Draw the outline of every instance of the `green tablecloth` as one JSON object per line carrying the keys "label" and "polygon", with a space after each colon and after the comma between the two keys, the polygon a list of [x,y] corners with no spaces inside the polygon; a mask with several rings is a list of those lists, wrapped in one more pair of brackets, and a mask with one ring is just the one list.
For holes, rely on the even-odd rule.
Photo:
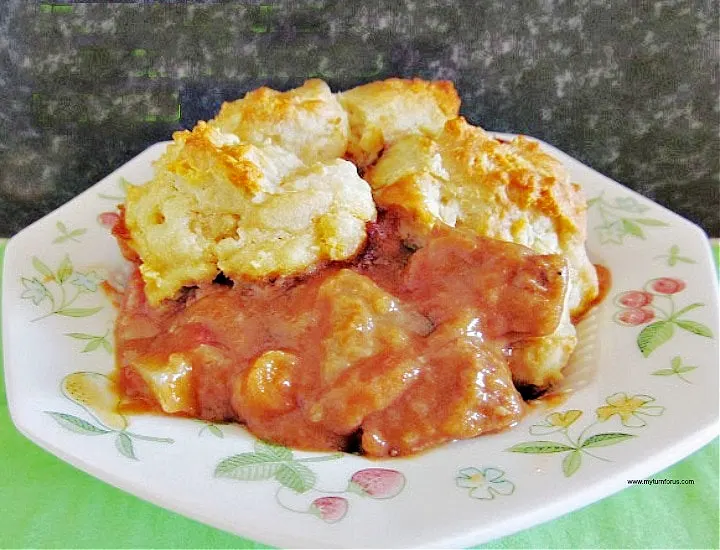
{"label": "green tablecloth", "polygon": [[[203,525],[162,509],[112,487],[74,468],[36,446],[16,431],[9,417],[1,366],[2,354],[0,349],[0,504],[0,548],[261,548],[265,546]],[[620,493],[551,522],[480,546],[487,548],[719,548],[718,485],[719,459],[717,438],[712,444],[654,477],[677,479],[694,479],[695,485],[649,485],[629,487]],[[4,246],[0,242],[0,266]]]}

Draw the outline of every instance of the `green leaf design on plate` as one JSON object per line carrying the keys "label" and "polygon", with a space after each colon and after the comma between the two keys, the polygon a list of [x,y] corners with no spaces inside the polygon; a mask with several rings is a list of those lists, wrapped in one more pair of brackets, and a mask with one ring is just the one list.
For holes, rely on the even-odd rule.
{"label": "green leaf design on plate", "polygon": [[692,366],[683,366],[685,367],[680,367],[674,370],[678,373],[681,374],[695,370],[698,367]]}
{"label": "green leaf design on plate", "polygon": [[602,244],[613,243],[622,245],[626,237],[634,237],[640,239],[646,239],[645,231],[657,227],[669,226],[666,222],[653,218],[642,217],[642,214],[650,209],[631,197],[618,197],[613,200],[605,200],[603,192],[601,194],[587,201],[587,207],[594,210],[600,217],[602,223],[594,227]]}
{"label": "green leaf design on plate", "polygon": [[670,247],[668,254],[663,255],[655,256],[655,258],[667,258],[667,265],[673,267],[679,262],[691,264],[697,263],[692,259],[684,256],[679,255],[680,250],[679,245],[675,244]]}
{"label": "green leaf design on plate", "polygon": [[692,366],[685,366],[683,367],[679,367],[674,369],[670,369],[666,368],[657,370],[651,373],[651,374],[659,376],[668,376],[676,374],[683,374],[694,370],[698,367]]}
{"label": "green leaf design on plate", "polygon": [[507,449],[508,451],[521,453],[536,454],[542,454],[562,452],[570,450],[574,450],[574,448],[565,444],[551,441],[534,441],[532,442],[519,443]]}
{"label": "green leaf design on plate", "polygon": [[563,472],[566,477],[572,476],[579,468],[581,464],[582,460],[582,453],[578,450],[574,450],[574,451],[566,455],[562,462],[562,466]]}
{"label": "green leaf design on plate", "polygon": [[97,338],[98,337],[90,334],[82,333],[65,333],[65,335],[75,339],[84,340],[93,340]]}
{"label": "green leaf design on plate", "polygon": [[61,236],[56,237],[52,242],[56,244],[62,243],[66,241],[71,240],[75,242],[81,242],[77,237],[81,236],[87,232],[87,229],[82,228],[78,229],[68,232],[64,232]]}
{"label": "green leaf design on plate", "polygon": [[96,349],[101,346],[102,340],[100,339],[96,339],[91,341],[83,348],[82,353],[92,352]]}
{"label": "green leaf design on plate", "polygon": [[291,450],[286,447],[259,440],[256,440],[254,447],[255,453],[269,456],[278,461],[286,461],[293,460],[293,455]]}
{"label": "green leaf design on plate", "polygon": [[100,307],[88,308],[65,308],[57,311],[56,314],[71,317],[85,317],[93,315],[99,311],[103,309],[101,305]]}
{"label": "green leaf design on plate", "polygon": [[217,426],[213,424],[209,424],[207,427],[208,431],[215,436],[219,438],[224,438],[224,435],[222,431]]}
{"label": "green leaf design on plate", "polygon": [[69,414],[50,411],[44,411],[48,414],[62,427],[76,433],[87,435],[100,435],[108,433],[110,431],[99,428],[92,424],[76,416]]}
{"label": "green leaf design on plate", "polygon": [[645,237],[644,233],[641,227],[629,219],[623,218],[622,220],[622,224],[626,234],[632,235],[639,238],[644,239]]}
{"label": "green leaf design on plate", "polygon": [[128,190],[133,184],[125,178],[121,176],[118,182],[121,193],[120,195],[111,195],[100,193],[97,195],[101,198],[105,199],[114,200],[120,202],[124,201]]}
{"label": "green leaf design on plate", "polygon": [[614,204],[610,205],[612,209],[614,208],[630,212],[639,213],[645,212],[649,209],[648,207],[640,204],[635,198],[631,197],[618,197],[614,199]]}
{"label": "green leaf design on plate", "polygon": [[55,280],[55,276],[51,269],[38,258],[34,255],[32,259],[32,264],[35,269],[42,275],[48,279]]}
{"label": "green leaf design on plate", "polygon": [[617,432],[615,433],[602,433],[593,435],[582,441],[581,448],[590,448],[614,445],[630,438],[636,437],[635,435]]}
{"label": "green leaf design on plate", "polygon": [[644,357],[648,357],[654,350],[672,338],[674,331],[672,321],[658,321],[647,326],[640,332],[637,338],[637,344]]}
{"label": "green leaf design on plate", "polygon": [[660,369],[653,372],[652,373],[653,375],[662,376],[668,376],[676,374],[676,371],[672,369],[666,368],[664,369]]}
{"label": "green leaf design on plate", "polygon": [[81,352],[85,353],[93,351],[101,346],[109,353],[112,353],[112,347],[106,338],[108,333],[107,332],[103,335],[95,335],[84,333],[65,333],[65,336],[75,339],[88,342]]}
{"label": "green leaf design on plate", "polygon": [[633,221],[636,223],[648,226],[668,226],[668,224],[659,220],[650,218],[633,218]]}
{"label": "green leaf design on plate", "polygon": [[705,306],[704,305],[703,303],[693,303],[683,308],[682,308],[675,313],[671,316],[675,319],[692,310],[701,307]]}
{"label": "green leaf design on plate", "polygon": [[676,320],[675,324],[681,328],[694,334],[709,338],[713,338],[713,334],[711,330],[706,326],[700,323],[694,321],[684,320]]}
{"label": "green leaf design on plate", "polygon": [[304,493],[313,488],[316,480],[316,476],[309,468],[302,464],[295,462],[288,462],[280,466],[275,474],[275,479],[284,486],[298,493]]}
{"label": "green leaf design on plate", "polygon": [[134,439],[146,441],[165,443],[173,444],[175,439],[169,438],[163,438],[159,437],[147,436],[135,433],[127,432],[128,435]]}
{"label": "green leaf design on plate", "polygon": [[117,437],[115,441],[115,445],[119,452],[126,457],[135,460],[137,460],[134,450],[133,444],[131,439],[126,433],[120,432]]}
{"label": "green leaf design on plate", "polygon": [[251,481],[264,480],[272,478],[284,463],[267,454],[251,453],[243,453],[226,458],[221,461],[216,468],[214,473],[215,477],[225,477],[245,481]]}
{"label": "green leaf design on plate", "polygon": [[60,284],[64,283],[72,274],[74,270],[72,263],[68,255],[66,255],[63,259],[57,271],[57,279]]}

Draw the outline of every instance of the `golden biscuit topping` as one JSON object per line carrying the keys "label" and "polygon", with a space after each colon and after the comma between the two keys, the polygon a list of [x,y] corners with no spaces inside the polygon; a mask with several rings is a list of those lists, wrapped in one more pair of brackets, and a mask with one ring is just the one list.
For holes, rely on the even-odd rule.
{"label": "golden biscuit topping", "polygon": [[265,87],[249,92],[244,98],[223,104],[217,117],[210,121],[210,125],[223,132],[232,133],[242,140],[257,145],[271,144],[287,149],[307,163],[329,160],[344,156],[346,150],[349,130],[347,116],[325,82],[315,79],[305,82],[301,87],[285,92],[279,92]]}
{"label": "golden biscuit topping", "polygon": [[[174,135],[174,142],[155,166],[156,175],[148,185],[131,190],[126,207],[128,245],[142,260],[141,268],[152,304],[174,297],[181,288],[211,281],[220,271],[228,278],[257,280],[305,273],[325,261],[349,259],[360,251],[366,239],[365,223],[375,218],[375,205],[403,212],[402,233],[415,246],[420,246],[437,224],[468,228],[479,235],[522,244],[540,253],[564,253],[571,268],[570,308],[574,314],[583,310],[597,294],[597,279],[585,252],[585,203],[580,189],[571,184],[560,162],[543,152],[537,143],[522,137],[505,144],[458,116],[460,100],[451,82],[393,79],[366,84],[334,95],[321,80],[309,80],[301,87],[281,93],[264,87],[250,92],[242,99],[225,103],[215,119]],[[373,192],[358,174],[361,169]]]}
{"label": "golden biscuit topping", "polygon": [[433,136],[441,131],[446,121],[458,116],[460,99],[452,83],[447,81],[428,82],[418,79],[407,80],[392,78],[386,80],[369,83],[338,94],[339,101],[348,113],[350,126],[350,141],[348,147],[348,157],[360,167],[364,168],[376,161],[383,148],[404,136],[413,133],[423,134]]}
{"label": "golden biscuit topping", "polygon": [[144,186],[132,187],[128,192],[125,220],[130,237],[128,244],[139,255],[148,298],[154,304],[174,297],[181,288],[210,282],[221,272],[227,277],[239,279],[260,279],[304,273],[323,261],[346,259],[357,253],[366,240],[365,223],[375,219],[375,209],[369,187],[352,164],[341,159],[307,165],[292,153],[275,145],[258,146],[239,141],[236,136],[222,134],[201,121],[192,132],[176,132],[173,143],[157,163],[155,177]]}

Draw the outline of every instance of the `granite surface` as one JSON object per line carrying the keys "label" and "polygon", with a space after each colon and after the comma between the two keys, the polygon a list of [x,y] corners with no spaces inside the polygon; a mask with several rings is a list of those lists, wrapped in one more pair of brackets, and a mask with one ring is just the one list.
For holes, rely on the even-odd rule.
{"label": "granite surface", "polygon": [[719,43],[719,4],[715,1],[628,2],[605,0],[559,1],[345,1],[197,3],[58,3],[2,0],[0,23],[0,236],[9,236],[81,192],[151,144],[168,138],[173,131],[214,115],[223,100],[235,98],[262,84],[289,89],[311,76],[323,77],[335,90],[391,75],[453,79],[463,99],[462,114],[474,123],[493,130],[526,133],[552,143],[587,164],[701,225],[711,236],[720,236],[720,112],[718,108]]}

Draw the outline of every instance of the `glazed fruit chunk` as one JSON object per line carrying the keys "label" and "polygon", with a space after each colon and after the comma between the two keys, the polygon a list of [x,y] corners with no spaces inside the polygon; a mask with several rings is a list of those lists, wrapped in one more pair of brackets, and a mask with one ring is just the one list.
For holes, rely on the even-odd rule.
{"label": "glazed fruit chunk", "polygon": [[551,334],[560,322],[566,290],[566,266],[563,258],[558,255],[537,255],[524,246],[484,238],[454,230],[435,238],[411,257],[405,275],[405,283],[407,291],[422,313],[428,316],[437,324],[454,319],[461,310],[471,309],[479,320],[478,330],[491,339],[512,334],[535,336]]}
{"label": "glazed fruit chunk", "polygon": [[260,355],[241,375],[237,376],[233,384],[233,406],[240,418],[245,418],[258,412],[262,415],[271,415],[289,412],[296,407],[296,371],[299,366],[299,359],[294,354],[278,350],[270,350]]}
{"label": "glazed fruit chunk", "polygon": [[370,415],[363,424],[362,447],[368,455],[376,457],[409,455],[451,440],[464,439],[507,428],[519,420],[523,409],[523,400],[513,385],[510,372],[500,351],[491,345],[481,343],[476,339],[464,337],[448,343],[443,339],[431,343],[425,357],[425,365],[414,384],[387,409]]}
{"label": "glazed fruit chunk", "polygon": [[413,335],[426,335],[432,327],[429,321],[404,304],[396,297],[386,292],[369,278],[344,268],[324,281],[318,292],[318,306],[321,312],[323,337],[321,344],[324,355],[322,362],[322,382],[331,383],[340,373],[359,360],[370,357],[383,351],[388,352],[405,348],[411,344]]}
{"label": "glazed fruit chunk", "polygon": [[323,391],[320,398],[310,404],[307,415],[311,421],[318,423],[339,434],[349,434],[360,426],[365,418],[370,414],[388,407],[412,385],[419,378],[423,364],[423,359],[414,357],[409,358],[394,354],[382,354],[360,361],[339,375],[337,379]]}

